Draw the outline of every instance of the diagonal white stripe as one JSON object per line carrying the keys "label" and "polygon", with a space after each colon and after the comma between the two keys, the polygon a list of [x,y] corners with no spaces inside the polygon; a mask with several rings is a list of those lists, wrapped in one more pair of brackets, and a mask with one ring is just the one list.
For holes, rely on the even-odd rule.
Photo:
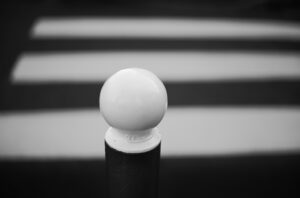
{"label": "diagonal white stripe", "polygon": [[[224,154],[240,154],[255,153],[296,152],[300,152],[300,108],[295,108],[291,109],[287,108],[259,108],[255,109],[251,108],[170,108],[167,113],[159,128],[163,135],[162,148],[162,156],[169,156],[207,155]],[[80,111],[54,112],[19,113],[0,114],[0,157],[104,157],[104,134],[108,127],[101,116],[98,110],[82,110]]]}
{"label": "diagonal white stripe", "polygon": [[66,38],[65,39],[77,37],[85,38],[100,37],[146,38],[148,37],[155,38],[162,38],[166,39],[171,38],[226,38],[239,39],[243,38],[248,39],[262,38],[267,39],[283,39],[300,40],[300,28],[299,24],[268,21],[226,20],[206,19],[168,18],[99,18],[75,17],[63,18],[55,17],[49,18],[42,18],[37,21],[32,30],[32,37],[35,38]]}
{"label": "diagonal white stripe", "polygon": [[187,52],[140,52],[132,51],[130,52],[109,52],[79,53],[41,54],[24,54],[18,60],[12,73],[12,82],[24,83],[28,82],[32,83],[53,82],[74,82],[81,81],[96,82],[103,81],[112,74],[121,69],[129,67],[141,67],[149,70],[157,74],[163,81],[203,81],[208,80],[249,79],[287,78],[300,78],[300,57],[298,53],[241,53],[237,52],[223,53]]}

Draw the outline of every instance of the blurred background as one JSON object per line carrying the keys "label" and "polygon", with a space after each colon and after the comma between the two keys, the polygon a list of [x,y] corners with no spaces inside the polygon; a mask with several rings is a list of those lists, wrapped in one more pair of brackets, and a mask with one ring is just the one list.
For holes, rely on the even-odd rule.
{"label": "blurred background", "polygon": [[159,126],[163,138],[160,174],[160,197],[299,197],[300,163],[300,23],[300,3],[296,0],[184,0],[127,0],[5,0],[1,2],[0,61],[0,197],[105,197],[104,134],[108,127],[99,111],[99,94],[104,81],[111,75],[122,68],[139,67],[152,71],[162,79],[168,91],[169,107],[167,114]]}

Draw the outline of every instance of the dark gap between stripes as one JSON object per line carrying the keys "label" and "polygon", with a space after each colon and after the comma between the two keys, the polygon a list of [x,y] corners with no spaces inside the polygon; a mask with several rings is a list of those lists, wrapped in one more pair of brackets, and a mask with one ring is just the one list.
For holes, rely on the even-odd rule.
{"label": "dark gap between stripes", "polygon": [[118,50],[139,50],[152,51],[159,50],[174,51],[178,50],[182,51],[187,50],[220,51],[228,50],[241,51],[296,51],[300,51],[300,39],[299,41],[287,38],[282,38],[278,39],[274,38],[270,39],[258,38],[249,39],[239,38],[203,38],[199,39],[183,38],[130,38],[74,38],[54,38],[33,39],[29,42],[24,52],[36,52],[40,53],[49,52],[59,52],[64,51],[68,52],[95,51]]}
{"label": "dark gap between stripes", "polygon": [[[284,106],[300,106],[300,80],[276,80],[262,81],[236,81],[192,82],[165,82],[168,93],[169,101],[170,106],[246,106],[271,106],[275,105]],[[102,86],[103,82],[97,83],[67,83],[33,84],[9,84],[1,91],[2,95],[0,99],[0,110],[32,110],[55,109],[93,108],[98,108],[98,103],[99,93]]]}

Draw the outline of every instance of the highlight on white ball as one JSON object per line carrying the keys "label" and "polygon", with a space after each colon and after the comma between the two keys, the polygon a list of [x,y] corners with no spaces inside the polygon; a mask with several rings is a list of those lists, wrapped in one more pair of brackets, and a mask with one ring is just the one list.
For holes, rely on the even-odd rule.
{"label": "highlight on white ball", "polygon": [[158,77],[150,71],[139,68],[128,68],[119,71],[111,76],[104,84],[101,90],[99,102],[100,102],[100,110],[104,118],[111,127],[122,130],[131,131],[141,131],[154,128],[160,123],[167,109],[168,103],[166,88]]}

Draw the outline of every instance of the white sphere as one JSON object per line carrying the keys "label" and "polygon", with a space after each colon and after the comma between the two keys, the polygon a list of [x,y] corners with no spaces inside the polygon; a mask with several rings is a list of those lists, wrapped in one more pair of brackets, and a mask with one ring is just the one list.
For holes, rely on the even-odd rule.
{"label": "white sphere", "polygon": [[167,109],[168,102],[166,89],[158,77],[151,72],[144,69],[136,68],[129,68],[121,70],[110,77],[103,85],[100,95],[100,111],[109,125],[118,129],[132,131],[139,131],[153,128],[159,124],[163,117]]}

